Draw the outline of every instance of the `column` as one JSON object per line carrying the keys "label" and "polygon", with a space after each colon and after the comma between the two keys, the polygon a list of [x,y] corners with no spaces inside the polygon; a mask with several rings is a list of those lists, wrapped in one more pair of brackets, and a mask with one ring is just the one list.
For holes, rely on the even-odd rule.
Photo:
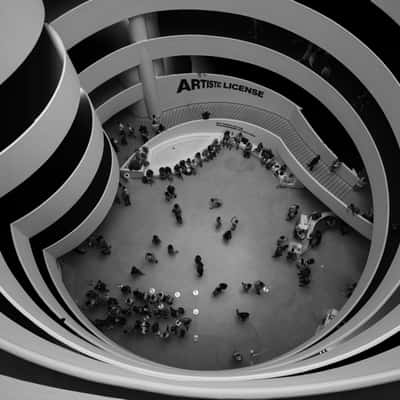
{"label": "column", "polygon": [[[150,118],[153,114],[157,116],[161,114],[154,69],[152,60],[145,46],[142,46],[140,50],[140,63],[138,67],[140,80],[143,86],[144,100],[148,117]],[[129,35],[131,40],[136,43],[147,40],[148,36],[147,34],[146,21],[145,17],[141,15],[129,19]]]}
{"label": "column", "polygon": [[[141,82],[143,86],[144,101],[139,102],[133,105],[132,110],[134,114],[138,116],[151,118],[152,114],[159,116],[161,113],[157,89],[157,83],[155,77],[156,74],[164,74],[162,60],[154,63],[144,45],[140,50],[140,64],[136,67],[131,69],[124,74],[124,81],[130,86],[135,84]],[[129,19],[127,22],[127,28],[130,41],[135,43],[147,40],[149,36],[148,34],[149,26],[150,30],[153,35],[159,34],[157,20],[154,16],[149,17],[141,15]]]}
{"label": "column", "polygon": [[[158,18],[158,13],[154,12],[155,13],[150,13],[145,15],[147,31],[148,38],[151,38],[160,37],[159,23]],[[158,59],[153,61],[154,68],[156,76],[160,76],[165,75],[164,60],[162,59]]]}

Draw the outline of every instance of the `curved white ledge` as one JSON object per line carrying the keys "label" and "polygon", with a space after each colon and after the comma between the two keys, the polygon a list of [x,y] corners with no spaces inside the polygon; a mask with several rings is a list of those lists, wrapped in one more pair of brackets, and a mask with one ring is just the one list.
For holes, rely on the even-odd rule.
{"label": "curved white ledge", "polygon": [[[342,28],[325,17],[297,3],[287,0],[272,0],[268,2],[255,0],[246,5],[245,11],[241,0],[223,0],[219,2],[205,0],[200,3],[190,0],[158,0],[137,3],[126,0],[120,0],[118,8],[106,0],[93,0],[82,5],[54,22],[60,27],[60,32],[68,45],[128,16],[166,9],[202,9],[231,12],[259,18],[286,28],[309,39],[335,56],[359,76],[384,110],[398,139],[397,127],[400,126],[400,116],[397,109],[395,99],[400,98],[398,83],[382,62],[360,42]],[[205,387],[197,380],[183,382],[180,377],[165,379],[154,379],[141,375],[132,374],[122,370],[74,355],[70,358],[70,353],[35,337],[1,316],[2,333],[0,339],[3,348],[52,368],[74,375],[101,382],[159,392],[192,396],[225,397],[229,398],[295,396],[345,390],[392,381],[400,378],[400,367],[399,362],[400,350],[397,348],[354,364],[318,373],[313,373],[299,377],[241,382],[210,383]],[[365,318],[383,304],[379,302],[391,295],[397,286],[396,271],[398,255],[379,288],[355,318],[363,314]],[[381,210],[382,204],[376,200],[374,238],[385,240],[386,234],[388,210]],[[373,185],[374,199],[378,199],[380,194],[388,195],[384,175],[382,181],[376,181]],[[358,297],[367,283],[365,279],[360,281],[352,298]],[[336,332],[342,334],[349,329],[353,319]],[[365,156],[369,151],[364,141],[359,147]],[[379,253],[380,249],[373,240],[373,248],[371,252]],[[381,166],[380,159],[374,165],[378,171]],[[381,327],[386,329],[386,335],[390,328],[389,324]],[[224,54],[227,49],[220,47],[220,54]]]}
{"label": "curved white ledge", "polygon": [[[156,378],[123,370],[108,364],[85,358],[47,342],[31,334],[3,316],[0,316],[0,324],[2,332],[0,343],[2,348],[20,357],[58,371],[85,379],[129,388],[182,396],[220,398],[274,398],[325,393],[375,385],[396,380],[400,374],[400,368],[397,361],[400,354],[399,348],[394,350],[348,366],[336,368],[334,374],[330,370],[323,372],[304,375],[301,380],[297,377],[268,380],[252,380],[244,382],[231,382],[227,383],[210,382],[206,385],[202,385],[195,377],[188,381],[182,381],[178,379]],[[39,355],[38,349],[42,350]]]}
{"label": "curved white ledge", "polygon": [[10,76],[12,75],[28,56],[36,44],[43,29],[45,13],[44,6],[41,0],[1,0],[0,25],[0,53],[1,57],[0,80],[0,86]]}
{"label": "curved white ledge", "polygon": [[127,69],[135,67],[139,65],[141,61],[140,51],[140,47],[135,44],[123,47],[113,52],[108,54],[79,73],[79,76],[82,87],[89,93],[99,86],[113,77],[127,70]]}
{"label": "curved white ledge", "polygon": [[[52,399],[63,400],[71,400],[71,390],[63,389],[57,387],[53,387],[42,384],[34,383],[3,375],[0,375],[0,386],[2,389],[3,393],[12,393],[12,395],[19,400],[28,400],[35,399],[48,400]],[[95,395],[74,391],[73,396],[75,400],[109,400],[109,397]],[[6,398],[2,399],[6,400]]]}
{"label": "curved white ledge", "polygon": [[[117,192],[119,180],[119,167],[118,160],[114,151],[112,151],[112,164],[110,174],[104,191],[99,201],[95,207],[80,225],[77,227],[70,233],[49,247],[44,249],[54,257],[58,257],[73,249],[83,242],[98,226],[108,213],[114,201]],[[111,146],[109,142],[105,145]]]}
{"label": "curved white ledge", "polygon": [[101,123],[105,122],[114,115],[122,110],[138,101],[143,99],[143,87],[141,82],[120,92],[106,101],[96,108],[96,112]]}
{"label": "curved white ledge", "polygon": [[[103,130],[91,103],[90,102],[91,120],[91,130],[89,142],[85,152],[78,165],[70,176],[60,188],[49,198],[39,206],[13,224],[19,231],[29,237],[33,236],[37,233],[45,229],[67,212],[79,199],[86,190],[97,171],[103,153],[104,139]],[[83,92],[81,92],[82,96],[88,96]]]}
{"label": "curved white ledge", "polygon": [[61,41],[53,29],[49,27],[49,31],[64,60],[63,68],[60,80],[54,93],[46,107],[29,128],[12,143],[2,151],[0,153],[0,197],[12,190],[27,178],[41,166],[51,155],[63,140],[72,124],[79,106],[80,94],[80,86],[78,77],[74,68],[62,45]]}
{"label": "curved white ledge", "polygon": [[[319,13],[301,4],[291,0],[253,0],[247,3],[244,9],[242,0],[223,0],[216,2],[212,0],[204,0],[200,3],[195,0],[157,0],[139,3],[126,0],[121,0],[118,7],[114,7],[106,0],[94,0],[82,4],[56,19],[52,24],[63,38],[66,47],[68,48],[94,33],[104,28],[127,18],[158,11],[186,9],[217,11],[237,14],[261,20],[279,26],[307,39],[333,55],[356,75],[372,94],[384,111],[395,133],[400,125],[400,116],[395,105],[400,101],[400,85],[386,65],[364,44],[348,31],[333,21]],[[69,28],[74,25],[74,29]]]}
{"label": "curved white ledge", "polygon": [[[82,353],[79,357],[83,360],[87,360],[84,354],[97,360],[101,360],[103,364],[117,365],[120,368],[140,373],[147,370],[154,371],[149,375],[160,376],[165,372],[165,368],[159,364],[144,359],[120,347],[116,344],[111,346],[93,337],[89,337],[87,332],[80,328],[66,316],[65,311],[61,311],[60,314],[56,313],[60,318],[66,318],[66,324],[74,327],[77,332],[90,341],[86,341],[76,336],[58,324],[37,306],[16,280],[7,267],[2,256],[0,254],[0,291],[7,300],[20,312],[46,333],[72,349]],[[40,364],[40,360],[44,349],[40,347],[33,351],[32,358],[27,359]],[[47,298],[50,302],[49,307],[57,311],[62,309],[55,305],[56,301],[51,296]],[[21,326],[16,330],[15,335],[26,330]],[[21,241],[27,240],[21,235],[16,240]],[[46,340],[41,340],[48,345],[55,346]],[[0,343],[4,336],[0,335]],[[27,256],[25,260],[33,256]],[[0,319],[5,316],[1,315]]]}

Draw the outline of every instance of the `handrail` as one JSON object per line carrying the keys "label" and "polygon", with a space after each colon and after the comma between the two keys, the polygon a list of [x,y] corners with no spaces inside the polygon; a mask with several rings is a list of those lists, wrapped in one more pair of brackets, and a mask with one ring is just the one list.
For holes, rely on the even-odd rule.
{"label": "handrail", "polygon": [[[24,180],[45,162],[49,156],[57,147],[61,142],[68,131],[76,114],[79,105],[80,97],[80,90],[79,81],[74,69],[58,36],[52,28],[48,28],[63,55],[63,71],[56,89],[48,103],[36,120],[32,123],[30,127],[12,143],[0,152],[0,197],[14,188]],[[62,109],[62,117],[55,122],[54,115],[59,115]],[[26,153],[26,149],[35,149],[28,157]],[[37,146],[38,141],[47,145]],[[65,106],[66,99],[69,99],[68,107]],[[57,129],[54,128],[56,123]]]}

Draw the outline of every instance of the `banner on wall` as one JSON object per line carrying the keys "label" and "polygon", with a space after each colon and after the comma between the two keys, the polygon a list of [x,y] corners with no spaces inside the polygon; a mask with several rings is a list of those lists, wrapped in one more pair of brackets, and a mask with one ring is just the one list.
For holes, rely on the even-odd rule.
{"label": "banner on wall", "polygon": [[221,88],[229,90],[238,91],[247,94],[253,95],[258,97],[263,98],[264,94],[264,91],[256,89],[256,88],[242,84],[239,84],[235,82],[217,80],[205,79],[198,79],[194,78],[190,79],[183,78],[179,82],[176,93],[180,93],[184,91],[189,91],[202,89],[206,89]]}

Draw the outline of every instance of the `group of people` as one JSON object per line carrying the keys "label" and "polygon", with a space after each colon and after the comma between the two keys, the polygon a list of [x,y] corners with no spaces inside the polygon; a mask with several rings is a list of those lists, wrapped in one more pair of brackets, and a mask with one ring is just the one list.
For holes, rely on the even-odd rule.
{"label": "group of people", "polygon": [[146,146],[142,146],[137,150],[135,151],[130,160],[128,164],[128,169],[132,171],[132,170],[137,171],[141,169],[141,168],[145,168],[149,165],[148,156],[149,152],[149,148]]}
{"label": "group of people", "polygon": [[249,293],[252,288],[254,289],[254,291],[257,295],[261,295],[263,291],[267,288],[266,284],[262,281],[260,280],[256,280],[256,281],[252,283],[248,282],[241,282],[242,289],[244,293]]}
{"label": "group of people", "polygon": [[[102,330],[111,329],[118,327],[124,327],[124,334],[137,333],[144,335],[151,333],[158,336],[162,339],[166,339],[171,335],[175,335],[183,338],[189,329],[192,319],[188,317],[184,316],[185,310],[183,306],[173,307],[174,301],[174,297],[167,293],[161,291],[157,293],[154,290],[142,291],[138,289],[132,289],[130,285],[126,284],[122,284],[118,285],[122,298],[118,299],[109,295],[109,290],[105,282],[98,280],[94,287],[86,292],[85,299],[86,297],[85,306],[91,309],[101,306],[106,306],[106,314],[105,318],[98,318],[93,321],[94,325]],[[135,316],[136,320],[132,325],[128,324],[130,316]],[[162,321],[173,319],[172,323],[169,322],[162,327]]]}
{"label": "group of people", "polygon": [[299,287],[304,287],[309,285],[311,281],[311,270],[310,266],[314,264],[315,260],[313,258],[305,259],[302,257],[296,262],[296,266],[298,270],[297,275],[298,273],[299,284],[298,282]]}
{"label": "group of people", "polygon": [[[118,126],[119,134],[119,139],[112,137],[111,139],[111,143],[115,151],[119,153],[119,144],[124,146],[128,145],[128,138],[136,138],[135,128],[128,122],[126,125],[122,122],[119,122]],[[150,133],[146,125],[141,124],[138,129],[142,142],[145,143],[150,139]],[[157,134],[166,128],[159,122],[159,118],[158,118],[153,115],[152,122],[153,134]]]}
{"label": "group of people", "polygon": [[[277,240],[275,250],[272,256],[274,258],[280,258],[287,250],[286,257],[288,262],[296,261],[296,265],[298,270],[299,286],[304,287],[309,285],[311,281],[311,270],[310,266],[316,262],[313,258],[307,259],[298,256],[293,246],[289,246],[289,239],[285,235],[281,235]],[[322,232],[317,229],[311,233],[309,240],[309,244],[311,248],[317,247],[321,243],[322,237]],[[288,209],[286,220],[291,221],[297,216],[300,208],[299,204],[293,204]],[[321,213],[315,212],[310,215],[315,218],[320,217]],[[294,235],[296,238],[296,229]]]}
{"label": "group of people", "polygon": [[203,163],[213,160],[220,151],[221,149],[221,145],[218,139],[214,139],[213,142],[200,152],[196,152],[193,158],[189,157],[185,160],[181,160],[174,165],[172,169],[168,166],[161,166],[158,171],[160,180],[167,180],[172,181],[174,177],[184,180],[184,176],[196,175],[199,168],[203,168]]}
{"label": "group of people", "polygon": [[[110,255],[111,253],[112,246],[108,243],[102,235],[92,235],[87,239],[86,244],[88,248],[93,248],[97,249],[104,255]],[[82,254],[86,252],[86,250],[85,245],[81,245],[83,246],[80,246],[75,249],[78,253]]]}

